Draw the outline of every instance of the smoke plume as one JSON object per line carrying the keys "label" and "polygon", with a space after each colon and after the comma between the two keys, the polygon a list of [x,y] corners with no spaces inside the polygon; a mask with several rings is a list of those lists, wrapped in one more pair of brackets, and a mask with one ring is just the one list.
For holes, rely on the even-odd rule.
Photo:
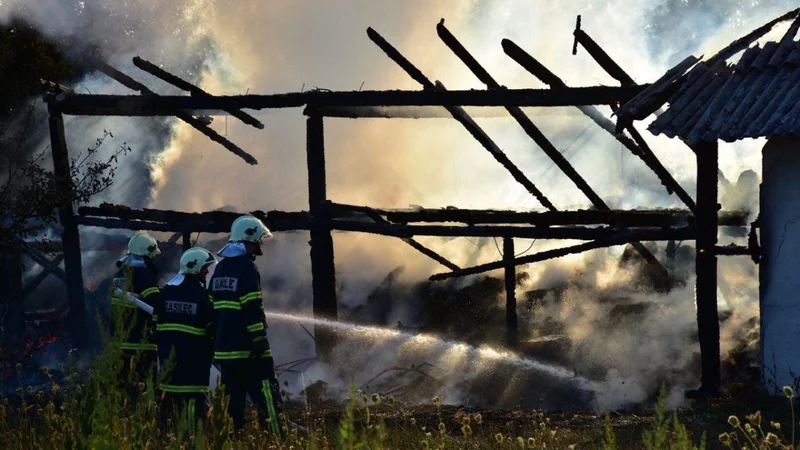
{"label": "smoke plume", "polygon": [[[0,4],[0,22],[20,17],[45,34],[77,43],[66,52],[95,52],[114,66],[163,94],[181,93],[133,67],[130,59],[137,54],[215,94],[276,93],[322,88],[336,90],[421,88],[369,41],[364,30],[371,25],[427,75],[453,89],[485,88],[437,38],[435,25],[441,20],[503,86],[544,87],[541,83],[509,59],[500,48],[501,39],[510,38],[571,85],[615,84],[582,49],[571,55],[575,16],[583,15],[583,27],[637,82],[651,82],[688,54],[707,55],[795,5],[790,0],[695,2],[645,0],[532,2],[518,1],[423,1],[255,2],[119,0],[13,0]],[[230,206],[241,212],[258,209],[300,210],[307,208],[304,116],[297,109],[253,112],[267,127],[259,131],[228,117],[216,117],[211,127],[254,155],[260,164],[249,166],[184,123],[168,118],[66,118],[68,144],[73,151],[87,147],[106,128],[135,151],[123,160],[115,186],[96,201],[194,212]],[[560,303],[546,302],[523,327],[535,327],[542,316],[563,320],[573,347],[571,358],[577,371],[597,367],[606,384],[597,401],[602,409],[647,399],[662,379],[676,390],[692,386],[696,377],[693,280],[664,296],[627,285],[633,275],[615,264],[621,250],[612,248],[530,266],[524,289],[547,289],[572,279]],[[375,119],[328,119],[325,124],[329,195],[334,201],[389,208],[413,205],[538,210],[542,207],[454,120]],[[680,207],[642,162],[575,109],[557,108],[532,115],[533,120],[608,204],[616,208]],[[338,233],[334,237],[340,301],[346,308],[361,304],[389,272],[403,265],[402,280],[409,285],[443,269],[397,240],[374,236]],[[260,265],[264,279],[267,309],[310,315],[311,297],[307,234],[282,232],[269,245]],[[586,207],[590,204],[509,117],[475,119],[559,209]],[[720,306],[733,314],[723,325],[723,352],[737,344],[741,325],[757,313],[757,279],[748,260],[721,259]],[[499,253],[489,240],[429,238],[420,240],[463,267],[496,259]],[[679,141],[645,135],[659,158],[691,195],[695,191],[693,153]],[[297,324],[278,323],[269,330],[277,363],[314,354],[311,340]],[[747,168],[760,173],[760,141],[721,146],[720,158],[722,173],[733,181]],[[599,301],[601,296],[621,293],[649,305],[636,323],[615,323],[613,305]],[[128,93],[125,88],[94,72],[75,85],[79,93]],[[87,253],[84,268],[87,280],[105,276],[115,255]],[[398,347],[387,344],[372,364],[393,364]],[[391,320],[419,316],[397,305]],[[531,253],[565,243],[534,242]],[[223,236],[200,236],[197,244],[206,245]],[[44,133],[40,148],[48,144]]]}

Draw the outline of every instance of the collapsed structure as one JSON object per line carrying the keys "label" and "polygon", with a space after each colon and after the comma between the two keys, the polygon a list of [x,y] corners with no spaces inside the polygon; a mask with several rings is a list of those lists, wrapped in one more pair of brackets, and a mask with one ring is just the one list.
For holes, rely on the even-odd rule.
{"label": "collapsed structure", "polygon": [[[717,164],[717,141],[732,142],[747,138],[768,138],[762,153],[762,176],[759,223],[762,251],[760,273],[760,305],[762,368],[766,387],[777,394],[782,386],[794,386],[797,380],[795,373],[800,365],[800,350],[788,343],[795,341],[800,327],[800,304],[796,294],[800,279],[793,272],[799,261],[796,249],[800,242],[800,235],[791,228],[797,221],[800,205],[800,188],[797,181],[800,145],[800,44],[796,39],[800,23],[800,17],[795,10],[734,42],[724,51],[707,60],[677,66],[618,110],[618,128],[649,115],[667,103],[668,107],[648,128],[652,132],[692,143],[699,159],[708,159],[708,164]],[[788,30],[779,41],[750,46],[780,21],[794,19]],[[698,248],[698,259],[709,260],[708,268],[716,267],[709,262],[715,255],[701,255]],[[699,183],[705,178],[698,178],[698,192],[702,191]],[[701,285],[698,271],[698,297]],[[702,307],[698,300],[698,316]]]}
{"label": "collapsed structure", "polygon": [[[517,341],[515,267],[594,249],[630,244],[654,270],[669,279],[668,271],[641,241],[696,240],[697,319],[702,362],[701,393],[715,393],[720,386],[719,316],[717,310],[717,257],[721,255],[749,255],[758,263],[760,256],[754,224],[750,224],[748,246],[717,246],[718,226],[747,227],[748,211],[720,213],[717,201],[718,177],[717,138],[762,135],[760,131],[720,134],[718,110],[730,114],[737,104],[724,102],[732,92],[735,98],[752,98],[762,110],[789,112],[788,103],[765,100],[746,91],[755,75],[739,72],[747,68],[772,74],[766,83],[785,94],[798,92],[795,71],[788,77],[775,75],[780,67],[796,67],[797,43],[786,41],[758,51],[748,50],[738,65],[729,67],[727,60],[766,34],[776,23],[796,19],[791,29],[796,33],[800,10],[795,10],[739,39],[708,60],[688,57],[653,84],[636,83],[577,23],[573,54],[581,45],[620,86],[570,87],[510,39],[501,43],[506,54],[547,85],[550,89],[509,89],[500,85],[441,22],[436,26],[440,38],[488,89],[449,92],[440,81],[432,81],[373,29],[367,29],[368,37],[424,89],[417,91],[304,92],[269,95],[214,96],[137,56],[132,60],[137,67],[191,94],[187,96],[162,96],[105,63],[97,65],[100,71],[141,95],[85,95],[52,83],[47,99],[54,170],[66,189],[70,189],[69,158],[62,115],[173,116],[187,123],[250,164],[258,164],[255,158],[208,127],[205,116],[224,111],[249,125],[262,129],[264,125],[242,109],[306,107],[309,211],[252,211],[273,231],[307,230],[310,234],[314,316],[335,320],[337,309],[332,231],[364,232],[396,237],[449,269],[430,278],[440,280],[505,269],[507,342],[513,346]],[[543,212],[449,209],[390,210],[334,203],[326,194],[324,118],[394,117],[454,118],[548,210]],[[548,107],[574,106],[613,136],[656,174],[668,193],[676,195],[687,208],[679,210],[612,210],[561,154],[520,107]],[[182,235],[184,248],[189,246],[191,232],[226,233],[238,214],[219,211],[196,213],[146,209],[136,210],[119,205],[74,208],[64,203],[59,209],[65,270],[40,255],[36,262],[66,280],[71,332],[78,347],[87,341],[79,226],[172,232],[174,244]],[[515,165],[463,108],[467,106],[501,106],[590,201],[594,210],[561,211]],[[697,196],[693,199],[660,162],[633,123],[646,118],[668,102],[672,105],[649,129],[682,138],[697,156]],[[503,238],[503,260],[463,269],[413,239],[417,236],[478,236]],[[580,244],[515,258],[514,238],[565,239],[587,241]],[[331,329],[316,328],[317,355],[324,358],[336,342]],[[772,215],[761,216],[763,230],[773,231],[778,215],[791,213],[775,204]],[[765,349],[775,347],[771,330],[786,334],[785,328],[765,326]],[[766,258],[781,250],[774,237],[764,236]],[[616,125],[594,106],[609,105],[618,117]],[[792,283],[764,283],[775,292],[784,292]],[[443,106],[444,112],[429,108],[409,114],[409,106]],[[787,126],[769,136],[791,134],[793,127]],[[761,200],[765,208],[779,201],[777,197]],[[800,245],[800,237],[788,238],[789,245]],[[26,254],[39,255],[35,250],[23,245]],[[740,119],[757,113],[747,110]],[[762,269],[762,280],[771,278]],[[795,257],[787,251],[782,258]]]}

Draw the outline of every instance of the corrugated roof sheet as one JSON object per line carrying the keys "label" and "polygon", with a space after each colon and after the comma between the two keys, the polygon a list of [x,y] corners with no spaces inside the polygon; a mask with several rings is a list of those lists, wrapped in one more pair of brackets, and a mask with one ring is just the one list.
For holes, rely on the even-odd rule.
{"label": "corrugated roof sheet", "polygon": [[[736,63],[728,63],[724,57],[717,57],[695,64],[678,78],[663,79],[664,86],[651,86],[651,91],[672,89],[672,93],[667,97],[668,108],[648,128],[653,133],[696,141],[712,141],[721,140],[729,142],[747,138],[800,135],[800,43],[795,40],[800,24],[800,16],[797,16],[784,37],[779,42],[767,42],[762,48],[757,44],[744,50]],[[634,100],[624,113],[631,117],[640,118],[651,111],[644,106],[655,93],[642,93],[642,98]]]}

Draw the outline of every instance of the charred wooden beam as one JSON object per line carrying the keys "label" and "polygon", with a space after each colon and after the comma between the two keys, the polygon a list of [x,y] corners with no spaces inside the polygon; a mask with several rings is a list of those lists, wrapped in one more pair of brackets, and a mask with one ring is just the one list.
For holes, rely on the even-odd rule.
{"label": "charred wooden beam", "polygon": [[[529,136],[547,155],[594,204],[606,205],[600,198],[554,146],[519,107],[507,106],[506,108]],[[501,90],[505,89],[493,78],[445,27],[442,19],[437,27],[437,32],[443,41],[476,76],[483,83],[490,89]]]}
{"label": "charred wooden beam", "polygon": [[177,243],[179,239],[183,238],[185,235],[185,233],[173,233],[173,234],[166,242],[167,246],[168,245],[174,246]]}
{"label": "charred wooden beam", "polygon": [[[607,118],[594,106],[578,106],[579,110],[612,135],[633,154],[638,157],[653,171],[670,194],[674,192],[689,209],[693,211],[696,207],[695,202],[691,197],[657,158],[644,139],[632,125],[628,125],[626,129],[632,136],[633,140],[621,133],[617,133],[615,125],[611,120]],[[554,89],[564,89],[568,88],[567,84],[560,78],[550,71],[532,56],[508,39],[503,39],[502,45],[506,54],[539,79]]]}
{"label": "charred wooden beam", "polygon": [[[336,287],[334,248],[327,213],[324,206],[327,200],[327,189],[324,138],[323,117],[312,115],[307,118],[307,151],[309,212],[312,220],[310,234],[310,252],[312,271],[313,313],[316,318],[336,320],[338,316],[338,307]],[[336,341],[335,331],[329,327],[315,326],[315,342],[317,354],[322,360],[330,360],[332,351]]]}
{"label": "charred wooden beam", "polygon": [[[332,202],[326,201],[324,207],[329,217],[351,217],[353,212],[361,213],[367,216],[374,222],[378,224],[389,224],[388,220],[384,218],[381,211],[368,207],[336,204]],[[411,238],[404,238],[403,241],[423,254],[445,266],[453,270],[459,270],[460,268],[442,256]]]}
{"label": "charred wooden beam", "polygon": [[505,270],[504,277],[506,296],[506,338],[507,344],[511,347],[516,347],[518,343],[518,335],[519,337],[517,314],[517,305],[515,293],[516,287],[516,271],[514,243],[513,238],[505,238],[503,241],[503,261]]}
{"label": "charred wooden beam", "polygon": [[[153,75],[181,89],[189,92],[193,95],[210,97],[210,94],[189,82],[162,69],[148,61],[137,56],[133,58],[133,64],[140,69]],[[225,110],[225,112],[247,124],[259,129],[264,129],[264,124],[249,114],[237,109]]]}
{"label": "charred wooden beam", "polygon": [[581,29],[581,16],[578,14],[574,38],[573,55],[577,54],[577,48],[578,44],[584,47],[593,59],[611,76],[617,80],[624,86],[632,86],[636,84],[634,80],[589,36]]}
{"label": "charred wooden beam", "polygon": [[404,238],[416,236],[471,237],[511,237],[518,238],[591,240],[618,237],[623,237],[633,242],[638,240],[647,241],[686,240],[694,239],[695,234],[693,225],[667,229],[663,228],[651,228],[623,229],[603,227],[582,227],[574,226],[552,227],[492,226],[462,226],[428,225],[377,224],[370,222],[347,220],[330,220],[329,225],[333,230],[361,232]]}
{"label": "charred wooden beam", "polygon": [[[513,164],[507,156],[474,120],[459,106],[451,106],[446,106],[446,108],[484,148],[489,151],[492,155],[512,176],[518,182],[544,206],[550,210],[556,210],[555,206],[547,198],[521,171],[517,166]],[[417,68],[395,48],[376,32],[372,28],[368,28],[367,33],[371,40],[380,48],[412,78],[423,86],[426,91],[446,91],[444,85],[439,82],[433,83]]]}
{"label": "charred wooden beam", "polygon": [[[619,238],[612,239],[601,239],[576,245],[540,252],[530,255],[519,257],[513,259],[513,266],[519,266],[544,261],[561,257],[571,254],[580,253],[596,249],[629,243],[625,239]],[[461,277],[483,273],[507,267],[508,261],[503,260],[467,268],[457,271],[432,275],[429,279],[433,281],[438,281],[453,278]]]}
{"label": "charred wooden beam", "polygon": [[[532,139],[539,145],[589,199],[597,208],[606,210],[610,209],[607,205],[588,185],[585,181],[566,161],[561,154],[538,129],[528,117],[519,109],[509,111]],[[473,72],[483,82],[491,89],[503,90],[502,88],[445,27],[442,20],[438,25],[437,29],[441,38]],[[657,270],[666,276],[668,272],[649,250],[639,243],[632,243],[636,250]]]}
{"label": "charred wooden beam", "polygon": [[[314,107],[314,113],[324,117],[356,119],[361,118],[390,118],[423,119],[435,118],[448,119],[454,118],[444,107],[436,106],[421,107],[417,106],[390,106],[386,107],[380,106],[354,107],[324,106],[326,107]],[[464,111],[474,118],[501,118],[508,117],[506,110],[500,107],[466,107]],[[303,111],[307,116],[311,111],[307,109]]]}
{"label": "charred wooden beam", "polygon": [[402,240],[417,250],[421,253],[436,261],[452,270],[460,270],[460,267],[454,264],[445,258],[434,251],[428,248],[411,238],[407,238]]}
{"label": "charred wooden beam", "polygon": [[306,105],[352,107],[403,106],[491,106],[550,107],[595,104],[602,105],[627,102],[649,86],[638,85],[626,88],[599,86],[582,87],[556,92],[549,89],[510,89],[499,93],[476,90],[435,91],[431,90],[415,91],[394,90],[386,91],[343,91],[339,92],[313,91],[297,93],[262,95],[216,96],[210,97],[188,96],[85,95],[72,95],[59,104],[62,112],[69,115],[146,116],[174,116],[176,112],[239,109],[255,109],[298,108]]}
{"label": "charred wooden beam", "polygon": [[716,255],[733,256],[752,256],[752,250],[748,247],[731,244],[727,246],[715,246],[714,251]]}
{"label": "charred wooden beam", "polygon": [[[641,210],[603,210],[551,211],[540,212],[499,210],[485,210],[452,208],[432,209],[428,208],[408,209],[389,209],[373,208],[329,202],[327,206],[334,217],[352,217],[353,213],[365,213],[369,210],[390,222],[404,224],[425,222],[430,223],[461,223],[470,225],[483,224],[527,224],[539,226],[576,225],[606,225],[631,228],[642,227],[664,227],[681,226],[694,223],[693,212],[683,209]],[[721,211],[717,225],[743,227],[748,225],[749,211]]]}
{"label": "charred wooden beam", "polygon": [[[42,271],[32,280],[28,283],[25,284],[23,291],[23,297],[27,297],[32,292],[43,282],[51,275],[51,272],[42,266]],[[64,257],[63,253],[56,256],[50,263],[56,267],[63,261]]]}
{"label": "charred wooden beam", "polygon": [[[231,220],[209,222],[189,220],[174,222],[121,219],[117,218],[99,217],[77,216],[76,221],[79,225],[84,226],[112,229],[141,230],[176,233],[191,232],[197,232],[217,234],[230,232],[230,226],[235,219]],[[299,220],[297,221],[286,221],[274,222],[267,227],[272,231],[285,231],[308,230],[311,226],[309,220]]]}
{"label": "charred wooden beam", "polygon": [[716,393],[721,386],[720,369],[720,331],[717,301],[717,263],[716,248],[717,240],[718,184],[718,145],[716,141],[697,143],[697,189],[698,195],[696,252],[696,295],[698,330],[702,367],[702,375],[701,390],[707,393]]}
{"label": "charred wooden beam", "polygon": [[71,200],[74,187],[71,172],[71,167],[65,134],[63,116],[50,94],[48,97],[49,127],[54,174],[63,197],[58,210],[60,224],[63,228],[62,235],[67,293],[68,303],[70,308],[69,313],[70,334],[75,346],[81,349],[85,348],[88,343],[88,334],[83,283],[80,238],[78,227]]}
{"label": "charred wooden beam", "polygon": [[83,226],[105,228],[110,229],[141,230],[161,232],[176,232],[181,233],[188,231],[210,233],[225,233],[231,231],[220,223],[196,222],[184,222],[180,223],[122,219],[114,218],[77,216],[76,219],[79,225]]}
{"label": "charred wooden beam", "polygon": [[2,345],[15,349],[24,333],[24,313],[23,266],[19,247],[15,245],[0,246],[0,305],[5,306],[4,326],[2,338]]}
{"label": "charred wooden beam", "polygon": [[[606,210],[610,209],[607,205],[588,185],[585,181],[574,169],[525,114],[519,108],[507,107],[509,111],[526,132],[548,155],[590,200],[597,208]],[[439,35],[448,47],[472,70],[475,75],[491,89],[503,90],[503,89],[446,28],[442,19],[437,27]],[[648,263],[665,276],[668,272],[649,250],[639,243],[632,244]],[[609,126],[613,125],[609,120]]]}
{"label": "charred wooden beam", "polygon": [[[176,224],[197,224],[201,226],[208,226],[208,224],[219,224],[223,227],[229,228],[233,221],[242,215],[248,214],[256,217],[263,221],[271,230],[275,228],[279,231],[287,230],[279,224],[287,222],[300,222],[309,220],[309,213],[304,211],[293,212],[275,211],[264,212],[259,210],[243,213],[220,211],[211,211],[199,213],[191,213],[167,210],[147,209],[135,209],[122,205],[104,203],[96,207],[79,207],[78,212],[79,216],[92,217],[108,217],[124,219],[171,223]],[[175,232],[182,232],[182,229]]]}
{"label": "charred wooden beam", "polygon": [[[218,143],[231,152],[244,160],[249,164],[253,165],[257,164],[257,160],[251,155],[222,136],[210,128],[202,121],[183,111],[175,110],[172,115],[187,123],[213,141]],[[116,69],[104,63],[99,63],[98,68],[103,73],[132,90],[140,92],[143,97],[160,97],[155,93],[144,85]]]}
{"label": "charred wooden beam", "polygon": [[192,247],[191,238],[191,232],[183,232],[182,235],[182,246],[184,251],[188,250]]}
{"label": "charred wooden beam", "polygon": [[22,244],[20,248],[23,253],[35,263],[42,267],[43,270],[54,275],[66,283],[68,283],[68,278],[67,273],[58,266],[60,262],[57,257],[51,260]]}

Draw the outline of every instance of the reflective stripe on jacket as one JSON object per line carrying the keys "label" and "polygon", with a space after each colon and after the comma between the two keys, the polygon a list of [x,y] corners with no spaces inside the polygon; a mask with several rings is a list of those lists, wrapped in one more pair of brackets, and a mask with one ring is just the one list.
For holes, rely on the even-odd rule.
{"label": "reflective stripe on jacket", "polygon": [[[152,317],[124,299],[111,295],[111,336],[122,337],[121,349],[125,351],[156,351],[157,347],[151,330],[153,323]],[[148,266],[133,266],[123,265],[114,279],[118,280],[125,291],[138,295],[148,305],[153,306],[158,303],[160,291],[156,284],[156,273]]]}
{"label": "reflective stripe on jacket", "polygon": [[156,319],[156,335],[162,372],[159,385],[162,391],[180,393],[198,393],[207,391],[209,382],[213,340],[212,315],[212,306],[201,279],[196,275],[185,275],[179,284],[167,284],[161,292],[160,301],[155,305],[154,312]]}
{"label": "reflective stripe on jacket", "polygon": [[[262,300],[260,274],[254,262],[246,255],[222,259],[217,265],[208,285],[208,290],[213,303],[215,332],[214,359],[219,362],[249,358],[253,343],[266,339],[266,325]],[[271,357],[271,351],[267,351],[262,357]]]}

